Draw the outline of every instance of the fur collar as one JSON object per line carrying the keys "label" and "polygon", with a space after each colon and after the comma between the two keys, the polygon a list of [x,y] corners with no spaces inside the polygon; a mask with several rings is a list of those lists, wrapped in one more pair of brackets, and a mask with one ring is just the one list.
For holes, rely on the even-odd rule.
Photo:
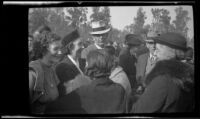
{"label": "fur collar", "polygon": [[184,88],[184,85],[190,83],[188,84],[193,84],[194,73],[194,69],[193,65],[191,65],[175,60],[161,60],[163,61],[158,61],[155,66],[149,74],[146,79],[146,82],[144,82],[148,85],[155,77],[163,75],[166,76],[170,77],[170,79],[172,79],[176,84],[181,86],[181,88]]}

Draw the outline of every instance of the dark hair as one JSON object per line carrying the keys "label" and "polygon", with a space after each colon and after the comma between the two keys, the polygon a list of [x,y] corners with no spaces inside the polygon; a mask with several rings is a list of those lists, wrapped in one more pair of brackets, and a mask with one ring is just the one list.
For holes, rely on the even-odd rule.
{"label": "dark hair", "polygon": [[73,49],[74,49],[74,45],[73,42],[68,43],[67,45],[63,46],[62,51],[64,55],[66,55],[70,54]]}
{"label": "dark hair", "polygon": [[119,60],[117,56],[116,58],[116,51],[114,47],[112,46],[105,46],[104,49],[108,54],[114,58],[113,64],[113,68],[117,66],[118,66]]}
{"label": "dark hair", "polygon": [[33,50],[33,55],[31,59],[34,60],[40,59],[41,58],[48,52],[47,48],[49,47],[49,43],[50,44],[53,42],[60,40],[60,38],[57,34],[49,32],[44,32],[40,34],[39,35],[36,40],[33,41],[33,48],[32,52]]}
{"label": "dark hair", "polygon": [[113,57],[108,54],[105,50],[101,49],[97,49],[97,50],[92,51],[88,54],[86,59],[88,63],[88,66],[86,70],[86,75],[87,75],[93,78],[104,77],[106,77],[110,75],[111,71],[111,70],[113,67],[113,61],[114,61]]}
{"label": "dark hair", "polygon": [[115,48],[112,46],[106,46],[103,48],[107,51],[106,52],[110,53],[108,54],[114,56],[115,54]]}
{"label": "dark hair", "polygon": [[40,33],[47,32],[51,32],[50,26],[49,28],[47,25],[42,25],[36,30]]}
{"label": "dark hair", "polygon": [[70,54],[72,50],[74,47],[73,42],[79,38],[80,36],[78,29],[75,29],[75,30],[65,36],[64,37],[62,40],[63,49],[65,53],[63,54]]}

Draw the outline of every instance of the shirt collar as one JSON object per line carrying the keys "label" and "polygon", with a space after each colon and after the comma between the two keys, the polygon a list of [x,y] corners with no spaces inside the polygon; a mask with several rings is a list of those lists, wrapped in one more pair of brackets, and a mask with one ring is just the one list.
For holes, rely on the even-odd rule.
{"label": "shirt collar", "polygon": [[77,65],[77,62],[69,55],[67,55],[70,60],[71,60],[74,65]]}
{"label": "shirt collar", "polygon": [[150,52],[150,58],[154,57],[153,56]]}
{"label": "shirt collar", "polygon": [[98,48],[96,49],[102,49],[100,46],[95,43],[94,45]]}
{"label": "shirt collar", "polygon": [[79,67],[79,66],[75,60],[69,55],[67,55],[68,57],[77,68],[80,72],[82,75],[83,73]]}

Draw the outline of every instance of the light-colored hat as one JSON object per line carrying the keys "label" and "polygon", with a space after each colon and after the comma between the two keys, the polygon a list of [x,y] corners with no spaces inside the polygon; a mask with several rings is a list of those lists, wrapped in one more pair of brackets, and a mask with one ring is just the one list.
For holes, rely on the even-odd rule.
{"label": "light-colored hat", "polygon": [[101,21],[96,21],[98,22],[92,22],[91,24],[92,30],[93,31],[89,33],[93,35],[100,34],[104,34],[110,31],[111,30],[110,26],[109,28],[105,26],[107,25]]}

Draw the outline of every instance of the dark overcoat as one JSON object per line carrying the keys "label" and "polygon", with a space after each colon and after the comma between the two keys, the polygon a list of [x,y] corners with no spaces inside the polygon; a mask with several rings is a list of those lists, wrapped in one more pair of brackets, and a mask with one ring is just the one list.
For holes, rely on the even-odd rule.
{"label": "dark overcoat", "polygon": [[80,74],[80,71],[78,69],[72,62],[68,57],[69,56],[66,56],[63,61],[62,61],[58,64],[55,66],[55,69],[58,79],[59,77],[60,83],[58,86],[58,90],[60,94],[65,94],[65,86],[64,88],[63,83],[73,79],[78,75]]}
{"label": "dark overcoat", "polygon": [[162,60],[164,61],[159,61],[147,77],[146,81],[147,87],[144,92],[135,104],[133,104],[132,108],[131,113],[160,113],[181,112],[189,112],[193,111],[194,107],[194,92],[193,88],[194,69],[191,65],[174,60]]}
{"label": "dark overcoat", "polygon": [[138,57],[136,65],[136,79],[137,81],[142,83],[145,76],[145,73],[148,59],[149,55],[149,52],[148,52],[146,53],[145,53],[139,56]]}
{"label": "dark overcoat", "polygon": [[137,61],[135,57],[131,55],[129,49],[125,48],[120,52],[119,59],[119,64],[123,69],[124,71],[127,75],[129,79],[131,86],[132,89],[136,88],[136,65],[135,66],[136,61]]}
{"label": "dark overcoat", "polygon": [[109,114],[116,113],[125,113],[126,109],[126,96],[125,91],[121,85],[114,82],[107,78],[97,78],[99,79],[92,80],[92,82],[88,85],[80,87],[76,92],[79,94],[81,101],[82,108],[88,113],[91,114],[100,114],[105,113]]}
{"label": "dark overcoat", "polygon": [[79,95],[74,91],[70,93],[61,97],[60,97],[54,101],[48,104],[45,111],[45,114],[84,114],[86,113],[81,106],[81,103]]}

